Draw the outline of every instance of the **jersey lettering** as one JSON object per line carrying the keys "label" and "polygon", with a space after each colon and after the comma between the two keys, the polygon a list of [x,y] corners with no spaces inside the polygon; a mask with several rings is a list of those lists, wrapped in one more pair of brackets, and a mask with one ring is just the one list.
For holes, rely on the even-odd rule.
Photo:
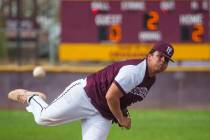
{"label": "jersey lettering", "polygon": [[134,88],[131,92],[131,94],[132,94],[142,97],[144,99],[147,95],[148,91],[147,87],[138,87]]}

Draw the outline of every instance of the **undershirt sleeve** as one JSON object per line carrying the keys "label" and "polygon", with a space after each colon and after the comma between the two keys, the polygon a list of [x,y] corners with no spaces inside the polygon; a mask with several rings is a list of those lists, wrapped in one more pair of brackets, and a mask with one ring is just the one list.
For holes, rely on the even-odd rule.
{"label": "undershirt sleeve", "polygon": [[119,71],[114,81],[115,83],[118,87],[124,94],[128,93],[143,81],[145,74],[145,70],[143,66],[142,69],[138,69],[142,67],[139,65],[140,66],[130,65],[126,65],[128,66],[123,66]]}

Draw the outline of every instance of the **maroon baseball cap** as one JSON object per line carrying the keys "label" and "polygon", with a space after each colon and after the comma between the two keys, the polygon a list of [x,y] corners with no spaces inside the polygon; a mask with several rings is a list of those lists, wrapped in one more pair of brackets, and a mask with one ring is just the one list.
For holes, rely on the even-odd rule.
{"label": "maroon baseball cap", "polygon": [[171,61],[173,62],[175,61],[171,59],[174,53],[174,49],[172,45],[168,43],[162,42],[158,42],[160,43],[156,43],[153,47],[152,49],[156,50],[157,51],[162,52],[166,58],[167,58]]}

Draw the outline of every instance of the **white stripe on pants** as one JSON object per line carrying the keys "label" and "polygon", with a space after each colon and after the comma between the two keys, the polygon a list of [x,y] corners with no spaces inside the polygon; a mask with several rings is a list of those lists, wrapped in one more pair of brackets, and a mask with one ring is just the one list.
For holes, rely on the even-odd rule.
{"label": "white stripe on pants", "polygon": [[74,121],[75,120],[81,120],[82,130],[82,134],[83,140],[105,140],[109,132],[109,130],[111,126],[111,121],[106,119],[103,117],[101,115],[95,107],[90,103],[90,99],[87,96],[83,88],[84,80],[77,80],[68,86],[60,96],[56,99],[49,105],[41,98],[39,96],[35,96],[31,99],[29,104],[27,108],[26,108],[28,112],[32,112],[34,116],[36,123],[42,125],[52,126],[65,123]]}

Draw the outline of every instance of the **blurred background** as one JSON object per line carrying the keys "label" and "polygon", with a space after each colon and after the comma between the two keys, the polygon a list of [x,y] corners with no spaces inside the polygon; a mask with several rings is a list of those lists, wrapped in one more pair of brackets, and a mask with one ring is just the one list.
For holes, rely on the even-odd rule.
{"label": "blurred background", "polygon": [[[6,107],[10,106],[10,102],[7,103],[6,96],[9,91],[15,88],[25,88],[35,90],[41,90],[49,94],[50,97],[54,97],[61,92],[64,87],[77,78],[83,78],[88,74],[99,70],[114,61],[137,58],[143,58],[147,53],[155,42],[164,41],[172,43],[175,49],[174,58],[176,62],[170,64],[166,73],[160,75],[148,98],[142,106],[151,107],[187,107],[210,108],[210,87],[208,86],[210,82],[210,26],[209,22],[210,8],[210,2],[207,0],[196,0],[178,1],[174,0],[152,1],[90,1],[54,0],[0,0],[0,80],[1,100],[0,107]],[[43,66],[48,73],[44,79],[38,80],[33,78],[31,74],[32,69],[38,65]]]}
{"label": "blurred background", "polygon": [[[159,75],[155,84],[147,97],[143,102],[135,104],[132,108],[149,109],[163,109],[202,110],[209,111],[210,107],[210,0],[118,0],[114,1],[104,0],[82,0],[78,1],[74,0],[0,0],[0,109],[24,109],[24,106],[12,102],[7,99],[7,95],[10,90],[17,88],[23,88],[45,92],[48,96],[50,101],[61,93],[66,86],[76,79],[83,78],[88,74],[95,72],[115,61],[137,58],[144,58],[152,46],[155,42],[164,41],[172,43],[175,49],[175,53],[173,57],[176,62],[170,63],[166,72]],[[38,65],[43,66],[47,72],[47,76],[42,79],[35,79],[32,75],[32,69]],[[206,133],[204,139],[210,136]]]}

